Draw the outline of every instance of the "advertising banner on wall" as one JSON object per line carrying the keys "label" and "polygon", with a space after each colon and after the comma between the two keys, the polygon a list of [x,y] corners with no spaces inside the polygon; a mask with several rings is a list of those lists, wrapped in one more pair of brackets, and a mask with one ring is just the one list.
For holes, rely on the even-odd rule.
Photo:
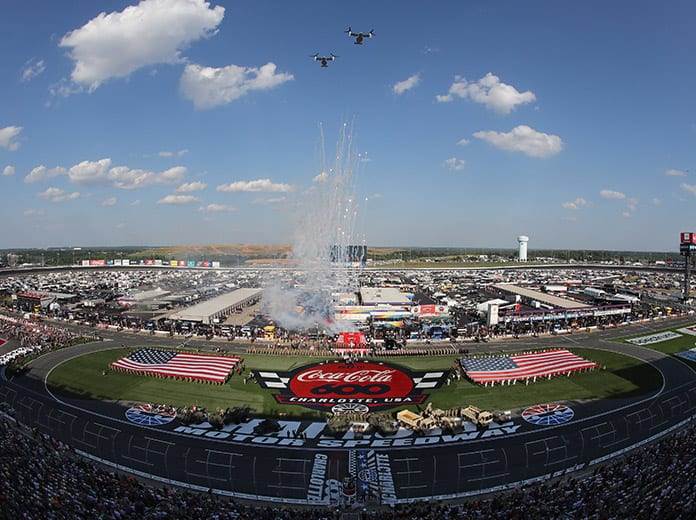
{"label": "advertising banner on wall", "polygon": [[412,312],[414,315],[422,317],[440,317],[449,315],[449,310],[448,306],[444,305],[421,305],[413,307]]}

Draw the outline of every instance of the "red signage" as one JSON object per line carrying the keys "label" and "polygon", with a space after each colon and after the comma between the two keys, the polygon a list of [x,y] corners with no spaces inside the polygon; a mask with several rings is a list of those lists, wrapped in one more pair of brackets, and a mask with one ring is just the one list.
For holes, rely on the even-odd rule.
{"label": "red signage", "polygon": [[363,332],[340,332],[338,338],[336,342],[339,345],[345,345],[356,346],[360,347],[366,345],[366,340],[365,336]]}
{"label": "red signage", "polygon": [[435,389],[443,383],[447,374],[443,372],[430,372],[426,374],[414,374],[405,369],[384,363],[364,360],[346,360],[320,363],[302,367],[288,374],[283,374],[272,372],[258,372],[255,378],[262,388],[281,390],[273,396],[279,404],[294,404],[324,411],[330,411],[339,408],[366,412],[406,405],[422,404],[428,397],[422,393],[422,389]]}
{"label": "red signage", "polygon": [[347,397],[360,398],[371,398],[377,396],[385,398],[401,397],[410,393],[413,388],[413,382],[410,376],[398,369],[369,362],[356,362],[350,363],[329,364],[311,367],[304,370],[295,375],[289,383],[290,389],[296,396],[313,397],[343,398]]}
{"label": "red signage", "polygon": [[692,232],[682,232],[681,235],[681,243],[685,243],[696,244],[696,233]]}

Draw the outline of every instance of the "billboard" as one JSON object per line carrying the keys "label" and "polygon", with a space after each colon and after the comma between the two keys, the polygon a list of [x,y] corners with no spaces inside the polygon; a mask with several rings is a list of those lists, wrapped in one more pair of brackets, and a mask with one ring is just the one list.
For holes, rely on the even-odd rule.
{"label": "billboard", "polygon": [[681,243],[683,244],[687,243],[692,244],[696,244],[696,233],[692,232],[683,232],[680,234],[681,238]]}
{"label": "billboard", "polygon": [[412,308],[413,315],[423,317],[436,317],[449,316],[449,307],[445,305],[437,305],[432,304],[428,305],[419,305]]}

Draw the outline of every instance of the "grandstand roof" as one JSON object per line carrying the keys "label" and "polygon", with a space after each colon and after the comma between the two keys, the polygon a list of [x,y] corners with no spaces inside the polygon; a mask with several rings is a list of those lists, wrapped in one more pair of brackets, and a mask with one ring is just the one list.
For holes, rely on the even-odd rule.
{"label": "grandstand roof", "polygon": [[412,303],[408,296],[396,288],[390,287],[362,287],[360,290],[362,301],[364,305],[388,304],[393,305],[410,306]]}
{"label": "grandstand roof", "polygon": [[572,309],[590,307],[587,304],[566,298],[561,297],[522,287],[509,283],[499,283],[494,285],[495,288],[503,291],[519,295],[525,298],[538,301],[552,306],[558,308]]}
{"label": "grandstand roof", "polygon": [[170,319],[195,322],[211,323],[211,319],[231,309],[242,306],[248,301],[259,297],[262,293],[262,289],[258,288],[243,288],[225,294],[200,303],[183,310],[176,312],[169,316]]}

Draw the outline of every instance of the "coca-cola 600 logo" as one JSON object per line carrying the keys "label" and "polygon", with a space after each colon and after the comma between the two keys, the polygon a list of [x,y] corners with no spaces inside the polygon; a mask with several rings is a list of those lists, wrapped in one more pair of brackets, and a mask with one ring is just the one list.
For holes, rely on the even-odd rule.
{"label": "coca-cola 600 logo", "polygon": [[326,411],[373,411],[408,404],[421,404],[427,399],[427,395],[422,393],[424,389],[433,389],[439,387],[447,374],[439,371],[423,374],[412,373],[406,369],[381,362],[367,361],[353,361],[349,362],[336,360],[302,367],[290,373],[259,372],[255,375],[261,387],[280,390],[274,396],[279,404],[293,404]]}

